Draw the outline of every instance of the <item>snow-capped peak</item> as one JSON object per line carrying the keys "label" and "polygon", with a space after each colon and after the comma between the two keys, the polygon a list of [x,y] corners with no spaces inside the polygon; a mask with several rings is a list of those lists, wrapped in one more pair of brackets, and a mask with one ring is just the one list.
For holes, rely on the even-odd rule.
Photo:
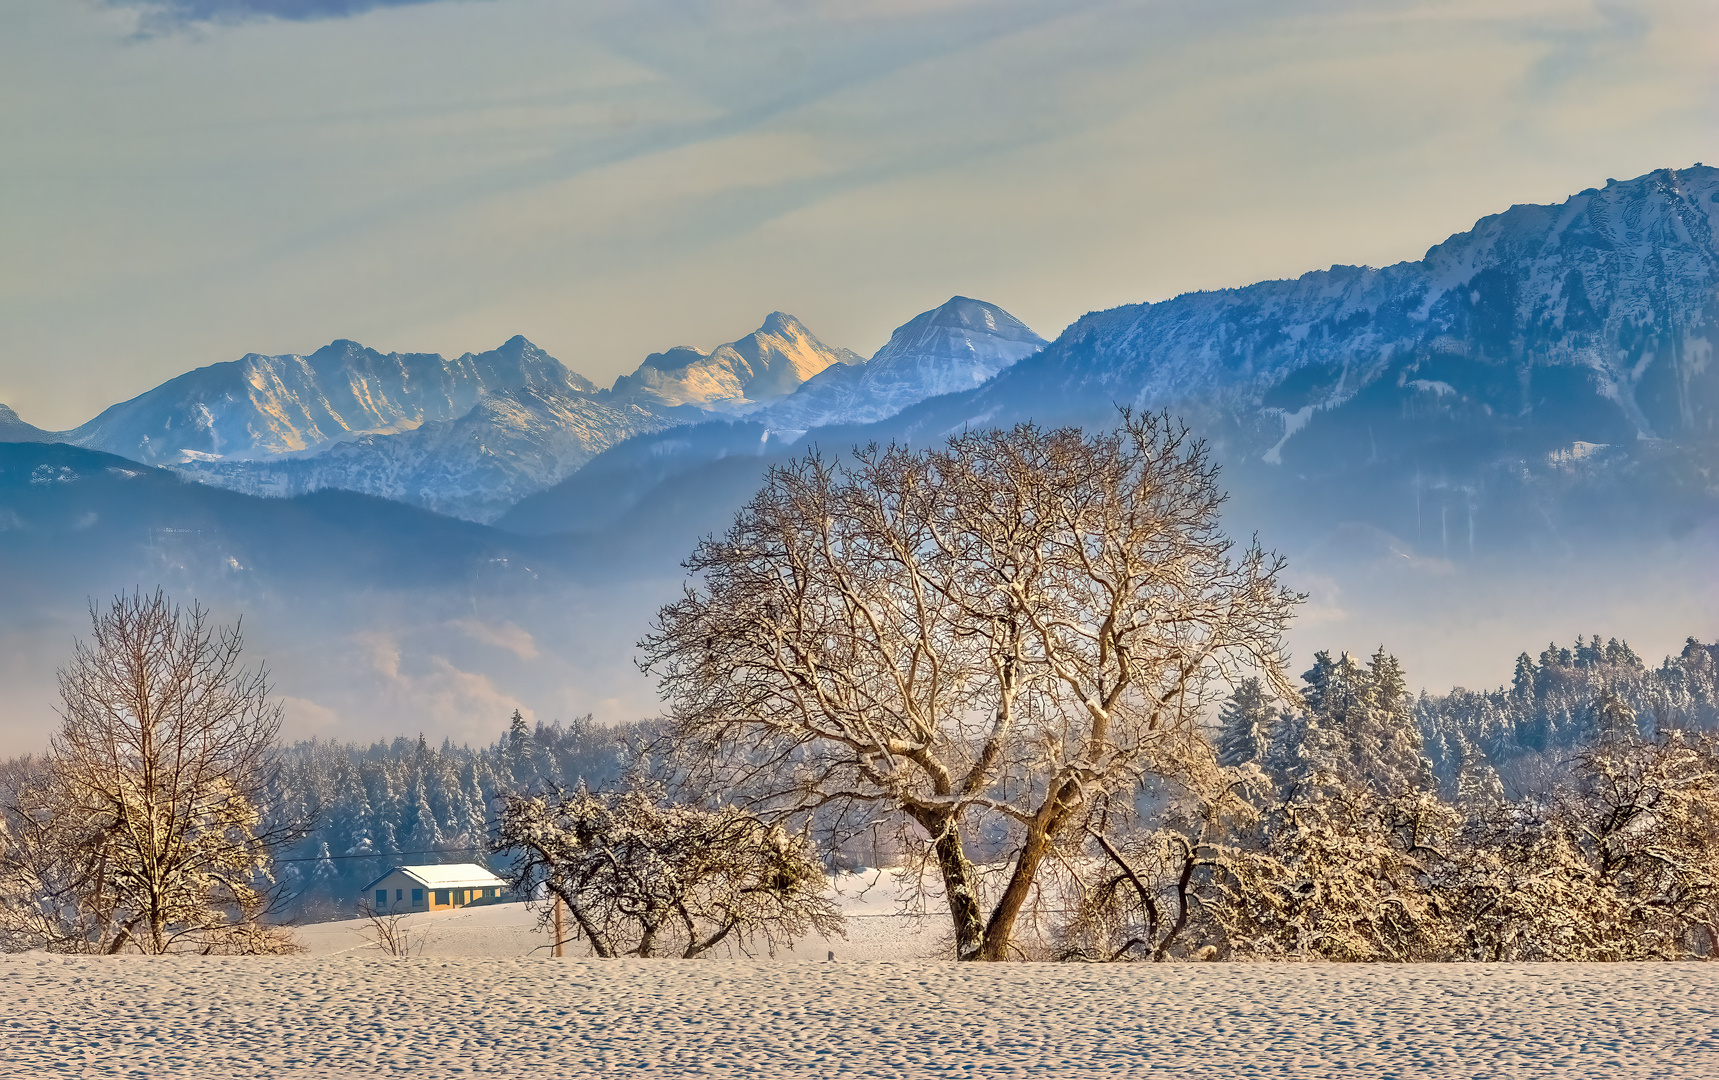
{"label": "snow-capped peak", "polygon": [[494,350],[450,360],[433,353],[382,353],[342,338],[308,355],[246,355],[236,360],[195,369],[110,409],[64,436],[67,441],[149,463],[185,461],[187,453],[242,459],[301,452],[364,435],[409,430],[425,422],[458,418],[489,393],[522,388],[554,393],[589,392],[595,387],[521,336]]}
{"label": "snow-capped peak", "polygon": [[883,419],[927,398],[974,388],[1045,345],[1045,340],[999,306],[957,295],[939,307],[926,311],[896,329],[889,341],[866,364],[833,367],[813,377],[788,398],[756,414],[754,418],[779,431],[803,430],[840,423],[864,423]]}
{"label": "snow-capped peak", "polygon": [[649,356],[632,375],[618,378],[611,392],[616,399],[651,406],[691,405],[711,411],[743,412],[791,393],[809,378],[835,364],[857,363],[862,358],[848,350],[826,346],[793,316],[776,310],[766,317],[759,329],[736,341],[718,346],[709,355],[692,346],[679,346]]}

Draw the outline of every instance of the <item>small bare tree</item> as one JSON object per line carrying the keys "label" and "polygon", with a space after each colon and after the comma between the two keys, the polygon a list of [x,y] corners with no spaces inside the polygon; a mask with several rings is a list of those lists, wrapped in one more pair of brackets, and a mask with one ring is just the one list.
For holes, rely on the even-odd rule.
{"label": "small bare tree", "polygon": [[808,842],[733,807],[715,811],[659,805],[641,791],[602,796],[582,791],[565,798],[507,796],[494,849],[515,858],[509,886],[526,896],[543,892],[567,907],[578,932],[601,958],[660,955],[666,947],[692,959],[729,940],[742,947],[759,938],[771,950],[811,931],[839,934],[842,922],[832,901],[822,895],[827,878]]}
{"label": "small bare tree", "polygon": [[178,947],[208,952],[278,952],[290,947],[282,931],[261,926],[270,900],[270,850],[294,837],[296,829],[265,829],[259,809],[282,708],[270,700],[266,673],[240,667],[242,640],[238,629],[213,628],[203,608],[180,609],[159,592],[119,597],[100,613],[92,609],[92,639],[77,644],[72,662],[60,672],[62,723],[42,768],[31,782],[14,785],[5,835],[9,898],[0,910],[16,930],[52,948],[116,952],[130,947],[157,954]]}
{"label": "small bare tree", "polygon": [[409,957],[421,954],[424,944],[421,938],[414,940],[407,922],[409,913],[390,909],[379,909],[366,900],[359,905],[359,915],[365,922],[359,929],[367,944],[392,957]]}
{"label": "small bare tree", "polygon": [[[1277,581],[1282,562],[1253,546],[1238,554],[1218,526],[1221,496],[1204,446],[1166,418],[1123,414],[1118,429],[1095,434],[1033,427],[962,434],[937,451],[868,447],[847,464],[811,456],[773,471],[724,536],[705,539],[685,565],[703,581],[662,611],[641,647],[670,704],[678,738],[710,772],[695,778],[738,786],[776,812],[805,813],[833,803],[868,804],[907,816],[942,875],[960,959],[1010,958],[1014,927],[1053,848],[1099,797],[1134,787],[1193,737],[1214,679],[1255,668],[1283,697],[1294,694],[1282,674],[1281,635],[1298,598]],[[967,830],[1000,820],[1009,826],[1012,852],[987,912]]]}

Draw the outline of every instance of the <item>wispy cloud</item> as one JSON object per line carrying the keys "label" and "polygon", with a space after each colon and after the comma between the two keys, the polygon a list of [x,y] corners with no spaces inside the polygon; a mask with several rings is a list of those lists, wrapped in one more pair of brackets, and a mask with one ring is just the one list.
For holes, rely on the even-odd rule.
{"label": "wispy cloud", "polygon": [[112,6],[139,9],[141,30],[157,31],[201,23],[241,22],[262,19],[301,21],[348,17],[379,8],[442,2],[447,0],[108,0]]}
{"label": "wispy cloud", "polygon": [[[0,37],[0,133],[14,151],[0,180],[7,202],[26,207],[0,252],[0,327],[0,374],[0,398],[42,426],[68,426],[199,361],[306,348],[335,336],[457,353],[523,332],[601,382],[676,340],[727,340],[769,309],[791,310],[831,342],[869,352],[902,320],[955,292],[986,297],[1051,335],[1082,311],[1330,265],[1408,258],[1502,204],[1559,199],[1600,179],[1710,157],[1719,88],[1715,8],[1674,0],[1318,0],[1297,6],[1238,0],[1195,6],[1128,0],[287,0],[96,0],[96,4],[29,5],[23,28]],[[156,19],[147,44],[122,42],[126,22]],[[92,374],[73,386],[58,374],[68,363]]]}

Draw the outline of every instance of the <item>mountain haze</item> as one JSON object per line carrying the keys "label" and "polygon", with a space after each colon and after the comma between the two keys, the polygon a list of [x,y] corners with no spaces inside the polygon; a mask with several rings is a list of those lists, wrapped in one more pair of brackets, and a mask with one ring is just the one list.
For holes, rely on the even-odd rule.
{"label": "mountain haze", "polygon": [[335,404],[340,378],[315,376],[337,425],[306,388],[279,429],[265,423],[277,395],[204,369],[159,387],[164,406],[128,445],[163,452],[207,404],[221,447],[307,445],[269,458],[205,460],[213,435],[174,467],[238,487],[237,476],[264,477],[276,495],[345,484],[488,522],[493,529],[379,499],[334,492],[265,500],[179,481],[166,472],[35,440],[55,437],[0,415],[24,439],[0,448],[0,561],[29,571],[5,575],[0,661],[17,701],[8,721],[19,731],[51,701],[51,677],[86,598],[141,583],[218,601],[271,629],[286,693],[328,724],[413,724],[434,731],[489,730],[517,704],[553,715],[633,720],[656,708],[650,686],[630,667],[631,644],[684,578],[678,565],[702,534],[724,528],[770,467],[813,449],[832,457],[874,440],[926,447],[962,430],[1017,424],[1110,426],[1119,406],[1173,412],[1213,448],[1229,532],[1286,554],[1291,584],[1311,594],[1290,643],[1303,660],[1317,647],[1369,652],[1383,642],[1412,663],[1416,681],[1496,685],[1510,674],[1472,665],[1581,631],[1625,636],[1647,652],[1673,651],[1686,635],[1719,637],[1719,368],[1712,352],[1719,315],[1719,170],[1695,166],[1589,188],[1554,206],[1517,205],[1431,247],[1423,258],[1381,268],[1352,266],[1090,313],[1045,344],[995,306],[959,297],[907,322],[872,359],[844,358],[773,316],[743,351],[657,355],[609,391],[596,391],[514,339],[515,360],[466,358],[433,370],[356,347],[318,362],[331,372],[407,372],[369,405]]}

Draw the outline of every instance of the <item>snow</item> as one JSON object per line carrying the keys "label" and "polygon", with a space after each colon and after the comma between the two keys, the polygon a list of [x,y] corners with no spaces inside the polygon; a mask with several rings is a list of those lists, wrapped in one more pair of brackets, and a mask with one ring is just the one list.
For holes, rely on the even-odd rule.
{"label": "snow", "polygon": [[[927,960],[950,954],[948,918],[935,906],[928,915],[905,913],[906,897],[901,882],[890,872],[872,870],[837,875],[829,888],[847,920],[847,938],[812,937],[779,954],[779,960],[824,959],[833,951],[839,960]],[[547,956],[552,936],[538,925],[538,910],[518,901],[445,911],[411,913],[400,919],[415,955],[427,959]],[[312,956],[377,955],[362,918],[296,926],[295,938]],[[932,905],[943,903],[930,874],[924,888]],[[568,956],[590,956],[583,942],[566,945]],[[731,959],[746,959],[745,952],[726,948],[721,954]]]}
{"label": "snow", "polygon": [[788,397],[749,416],[788,433],[837,424],[868,423],[884,419],[931,397],[973,389],[1018,361],[1039,351],[1047,343],[1008,312],[987,303],[957,296],[940,307],[921,314],[895,330],[889,342],[866,363],[833,365],[813,376]]}
{"label": "snow", "polygon": [[1589,442],[1578,440],[1570,444],[1569,448],[1552,451],[1548,456],[1548,461],[1555,465],[1567,465],[1581,461],[1609,448],[1610,444]]}
{"label": "snow", "polygon": [[1439,397],[1457,396],[1456,388],[1444,381],[1423,379],[1408,380],[1406,384],[1422,392],[1429,392]]}
{"label": "snow", "polygon": [[1296,411],[1272,410],[1281,415],[1284,423],[1284,432],[1280,440],[1262,455],[1262,460],[1269,464],[1281,464],[1281,452],[1283,447],[1291,437],[1304,428],[1310,419],[1314,409],[1313,405],[1307,405]]}
{"label": "snow", "polygon": [[371,1074],[686,1077],[874,1077],[1171,1075],[1189,1077],[1463,1076],[1468,1077],[1702,1077],[1719,1075],[1719,965],[958,964],[948,960],[944,919],[903,917],[899,881],[873,871],[841,875],[833,884],[848,919],[848,941],[803,941],[793,951],[692,961],[552,958],[534,913],[518,902],[409,916],[414,957],[397,960],[367,947],[355,921],[299,927],[307,955],[253,958],[0,956],[0,979],[11,993],[0,1036],[6,1074],[45,1077],[278,1077]]}
{"label": "snow", "polygon": [[1710,1019],[1719,1003],[1719,968],[1706,965],[1447,966],[958,964],[926,961],[603,961],[542,958],[403,960],[355,957],[203,958],[98,958],[25,954],[0,958],[10,1002],[0,1035],[8,1074],[42,1077],[256,1077],[400,1074],[436,1075],[883,1077],[1169,1075],[1187,1077],[1461,1076],[1468,1077],[1698,1077],[1719,1075],[1719,1038]]}

